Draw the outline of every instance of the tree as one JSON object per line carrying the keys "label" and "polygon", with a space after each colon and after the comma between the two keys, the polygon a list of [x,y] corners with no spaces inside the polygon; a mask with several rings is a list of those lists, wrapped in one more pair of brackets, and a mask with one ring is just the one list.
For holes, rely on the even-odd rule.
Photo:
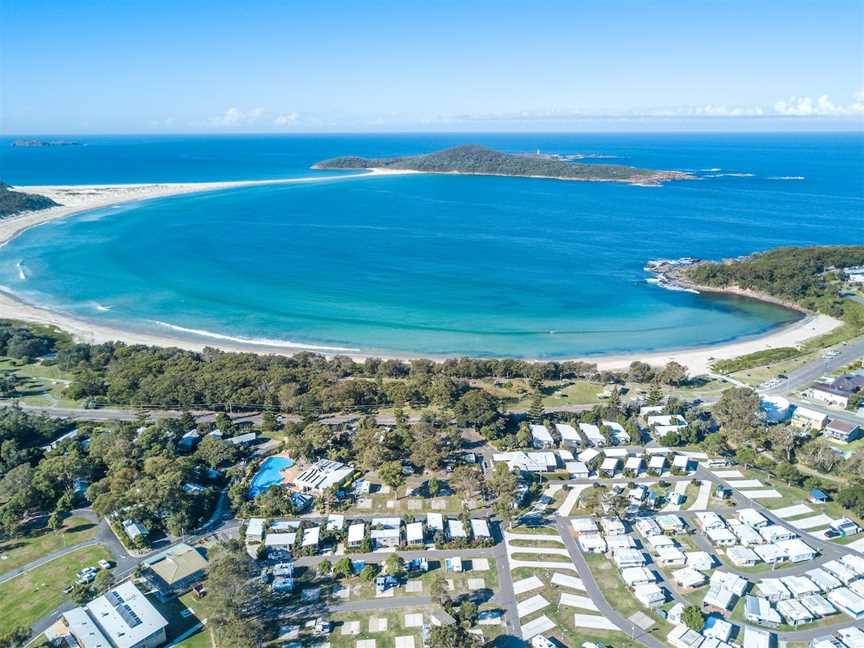
{"label": "tree", "polygon": [[316,571],[319,576],[326,576],[330,575],[333,569],[332,563],[329,560],[325,559],[318,564]]}
{"label": "tree", "polygon": [[458,426],[463,427],[481,427],[495,422],[500,416],[496,399],[483,390],[475,389],[465,393],[459,398],[454,407],[454,412]]}
{"label": "tree", "polygon": [[544,408],[542,400],[542,394],[538,391],[532,395],[528,411],[529,418],[532,422],[539,423],[541,422],[544,412]]}
{"label": "tree", "polygon": [[654,378],[654,370],[650,365],[644,362],[635,361],[630,364],[628,372],[628,380],[631,382],[641,383],[643,384],[651,382]]}
{"label": "tree", "polygon": [[476,471],[468,465],[459,465],[453,470],[452,477],[453,488],[460,497],[464,508],[468,509],[469,501],[477,484],[477,478]]}
{"label": "tree", "polygon": [[32,635],[31,628],[26,625],[22,625],[6,629],[0,636],[0,648],[17,648],[26,644]]}
{"label": "tree", "polygon": [[405,481],[405,476],[402,470],[401,461],[396,460],[389,461],[380,466],[377,473],[384,483],[394,490],[398,499],[398,489]]}
{"label": "tree", "polygon": [[396,554],[390,554],[385,561],[385,573],[390,576],[397,577],[401,576],[404,572],[405,562],[401,557]]}
{"label": "tree", "polygon": [[528,447],[531,445],[532,437],[527,423],[523,421],[520,425],[516,434],[516,440],[518,447]]}
{"label": "tree", "polygon": [[458,609],[457,616],[462,624],[466,629],[471,627],[475,621],[478,611],[478,607],[476,603],[469,599],[464,599],[460,604]]}
{"label": "tree", "polygon": [[332,570],[333,575],[338,578],[350,578],[353,574],[353,568],[351,559],[347,557],[342,557],[334,563]]}
{"label": "tree", "polygon": [[98,572],[93,582],[93,587],[97,594],[103,594],[112,588],[115,583],[115,578],[112,572],[104,569]]}
{"label": "tree", "polygon": [[674,386],[679,386],[687,382],[687,371],[685,367],[677,362],[671,361],[665,365],[665,366],[658,376],[658,380],[664,384]]}
{"label": "tree", "polygon": [[48,526],[52,531],[56,531],[62,527],[63,523],[63,518],[62,513],[58,511],[53,511],[48,519]]}
{"label": "tree", "polygon": [[450,600],[449,591],[447,581],[440,575],[434,578],[430,586],[430,595],[433,601],[445,608],[449,606]]}
{"label": "tree", "polygon": [[431,497],[437,497],[440,491],[441,486],[439,481],[433,477],[427,481],[427,488],[428,492]]}
{"label": "tree", "polygon": [[697,606],[689,606],[684,609],[681,618],[684,624],[692,630],[699,632],[703,631],[704,623],[704,617],[702,612]]}
{"label": "tree", "polygon": [[371,582],[376,578],[380,571],[380,569],[377,564],[369,563],[364,566],[359,575],[360,579],[366,582]]}
{"label": "tree", "polygon": [[429,648],[464,648],[479,647],[481,644],[480,640],[460,625],[450,625],[448,626],[432,626],[430,636]]}
{"label": "tree", "polygon": [[211,468],[216,468],[224,464],[232,463],[236,460],[237,447],[233,444],[214,437],[205,436],[201,441],[198,446],[195,453],[195,458],[201,461]]}
{"label": "tree", "polygon": [[738,435],[749,432],[757,423],[761,401],[759,395],[752,389],[745,387],[734,387],[724,391],[719,400],[712,409],[712,414],[722,428],[734,435]]}
{"label": "tree", "polygon": [[663,401],[664,396],[663,391],[659,383],[655,381],[651,383],[646,398],[647,405],[653,406],[660,405]]}

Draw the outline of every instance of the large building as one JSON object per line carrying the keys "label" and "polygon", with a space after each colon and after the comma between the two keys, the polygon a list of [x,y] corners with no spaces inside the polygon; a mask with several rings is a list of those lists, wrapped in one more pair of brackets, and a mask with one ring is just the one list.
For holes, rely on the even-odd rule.
{"label": "large building", "polygon": [[66,634],[74,639],[80,648],[154,648],[166,642],[166,628],[168,623],[144,595],[130,580],[83,606],[63,613],[60,623]]}
{"label": "large building", "polygon": [[186,591],[196,582],[203,578],[208,565],[207,559],[193,547],[185,543],[181,543],[145,561],[147,579],[159,593],[163,600]]}
{"label": "large building", "polygon": [[334,486],[340,486],[352,477],[355,468],[336,461],[326,460],[320,460],[306,469],[294,478],[293,483],[294,487],[303,492],[320,493]]}

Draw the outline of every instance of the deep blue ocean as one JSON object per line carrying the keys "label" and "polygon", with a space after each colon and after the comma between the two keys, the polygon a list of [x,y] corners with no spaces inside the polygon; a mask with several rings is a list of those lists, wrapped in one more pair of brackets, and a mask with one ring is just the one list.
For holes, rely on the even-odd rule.
{"label": "deep blue ocean", "polygon": [[352,178],[309,184],[255,187],[167,198],[91,212],[28,230],[0,249],[0,284],[30,302],[59,309],[85,319],[175,335],[183,330],[235,337],[400,354],[555,357],[677,348],[722,342],[760,333],[796,318],[786,310],[744,299],[713,297],[665,290],[645,283],[644,262],[659,257],[721,258],[780,246],[864,242],[864,138],[861,134],[609,135],[361,135],[218,137],[83,137],[84,147],[16,148],[0,137],[0,179],[15,185],[261,179],[334,174],[308,168],[322,158],[348,154],[375,156],[423,153],[458,144],[481,143],[503,150],[599,155],[606,162],[693,172],[701,179],[651,188],[615,184],[490,177],[423,176]]}

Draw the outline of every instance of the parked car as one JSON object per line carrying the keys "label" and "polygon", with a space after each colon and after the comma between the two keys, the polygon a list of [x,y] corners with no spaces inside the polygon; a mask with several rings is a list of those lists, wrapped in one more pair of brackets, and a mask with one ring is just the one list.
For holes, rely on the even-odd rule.
{"label": "parked car", "polygon": [[98,562],[99,567],[103,569],[109,569],[113,568],[113,564],[109,561],[103,559]]}

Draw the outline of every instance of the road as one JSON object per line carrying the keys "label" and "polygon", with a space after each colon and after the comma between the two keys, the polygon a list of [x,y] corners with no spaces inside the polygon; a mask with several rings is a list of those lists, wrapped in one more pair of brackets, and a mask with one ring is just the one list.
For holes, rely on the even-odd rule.
{"label": "road", "polygon": [[829,374],[851,363],[864,355],[864,338],[838,345],[830,348],[838,352],[837,357],[826,359],[820,357],[788,373],[788,378],[773,388],[759,391],[766,395],[782,395],[793,394],[809,385],[822,375]]}

